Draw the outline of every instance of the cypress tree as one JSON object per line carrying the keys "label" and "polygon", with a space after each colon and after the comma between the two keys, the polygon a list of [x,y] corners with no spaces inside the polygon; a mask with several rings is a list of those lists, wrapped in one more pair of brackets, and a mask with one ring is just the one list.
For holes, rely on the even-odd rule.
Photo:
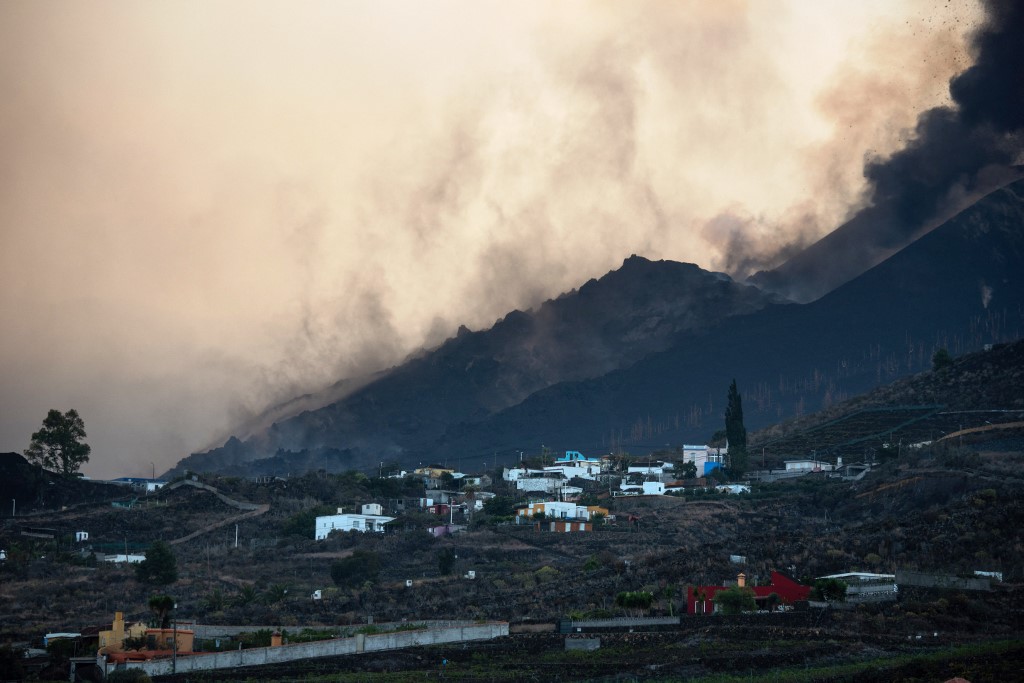
{"label": "cypress tree", "polygon": [[727,403],[725,414],[725,430],[728,443],[731,469],[737,473],[741,473],[747,468],[747,436],[743,421],[742,398],[738,391],[735,378],[733,379],[728,392]]}

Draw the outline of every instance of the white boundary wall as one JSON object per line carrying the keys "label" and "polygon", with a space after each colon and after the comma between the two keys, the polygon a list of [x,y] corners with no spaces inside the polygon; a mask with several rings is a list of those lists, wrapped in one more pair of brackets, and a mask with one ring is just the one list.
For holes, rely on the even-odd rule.
{"label": "white boundary wall", "polygon": [[[358,634],[354,638],[335,639],[270,647],[253,648],[213,653],[203,653],[177,657],[176,663],[170,659],[126,663],[125,668],[141,669],[151,676],[169,675],[174,673],[265,665],[306,659],[447,643],[491,639],[509,635],[508,622],[486,622],[488,623],[410,631],[401,631],[370,635]],[[114,665],[106,664],[105,673],[114,670]]]}

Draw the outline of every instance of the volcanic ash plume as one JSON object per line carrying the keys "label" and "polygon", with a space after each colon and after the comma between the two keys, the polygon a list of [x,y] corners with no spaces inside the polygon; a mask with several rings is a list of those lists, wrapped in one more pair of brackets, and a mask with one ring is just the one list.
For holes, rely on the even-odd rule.
{"label": "volcanic ash plume", "polygon": [[990,0],[985,4],[986,19],[971,41],[974,65],[952,79],[948,88],[954,104],[929,109],[920,116],[906,146],[886,158],[869,159],[863,173],[870,183],[870,203],[844,226],[773,271],[758,273],[751,280],[800,301],[812,300],[863,272],[944,220],[976,198],[1020,176],[1019,165],[1024,151],[1024,3],[1008,0]]}

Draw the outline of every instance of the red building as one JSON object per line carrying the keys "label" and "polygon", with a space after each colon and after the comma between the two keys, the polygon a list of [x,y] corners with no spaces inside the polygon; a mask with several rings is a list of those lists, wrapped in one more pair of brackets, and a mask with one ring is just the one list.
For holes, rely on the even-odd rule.
{"label": "red building", "polygon": [[[767,609],[773,600],[769,597],[773,594],[778,596],[778,604],[785,605],[808,599],[811,587],[799,583],[782,573],[773,570],[771,574],[771,586],[754,586],[748,587],[754,592],[755,600],[760,608]],[[687,593],[687,613],[692,614],[712,613],[714,609],[713,597],[720,591],[728,590],[728,586],[689,586]],[[741,573],[737,579],[737,586],[745,587],[745,575]]]}

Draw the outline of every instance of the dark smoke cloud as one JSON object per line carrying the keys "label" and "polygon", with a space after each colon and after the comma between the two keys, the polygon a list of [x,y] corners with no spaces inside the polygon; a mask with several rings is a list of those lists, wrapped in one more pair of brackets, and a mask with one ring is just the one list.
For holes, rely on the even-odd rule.
{"label": "dark smoke cloud", "polygon": [[1022,149],[1019,133],[1024,124],[1024,4],[1013,0],[990,0],[986,6],[988,20],[973,40],[977,58],[973,66],[950,82],[950,92],[956,106],[930,109],[920,117],[913,137],[907,147],[885,160],[873,161],[866,166],[865,175],[873,185],[873,204],[888,207],[902,231],[887,237],[897,244],[937,212],[958,185],[974,186],[981,170],[990,166],[1006,166],[1015,162]]}
{"label": "dark smoke cloud", "polygon": [[986,7],[989,23],[973,40],[978,59],[974,65],[951,81],[950,90],[952,96],[959,106],[961,116],[966,125],[977,126],[991,125],[995,130],[1005,133],[1018,132],[1024,127],[1024,4],[1016,0],[988,0]]}
{"label": "dark smoke cloud", "polygon": [[812,300],[863,272],[964,206],[966,202],[1018,176],[1012,165],[1021,163],[1024,140],[1024,3],[1013,0],[990,0],[985,3],[986,20],[971,39],[975,64],[949,82],[953,106],[932,108],[921,115],[905,147],[887,158],[869,159],[863,173],[870,183],[870,205],[854,216],[847,224],[773,272],[757,274],[752,280],[799,300]]}

